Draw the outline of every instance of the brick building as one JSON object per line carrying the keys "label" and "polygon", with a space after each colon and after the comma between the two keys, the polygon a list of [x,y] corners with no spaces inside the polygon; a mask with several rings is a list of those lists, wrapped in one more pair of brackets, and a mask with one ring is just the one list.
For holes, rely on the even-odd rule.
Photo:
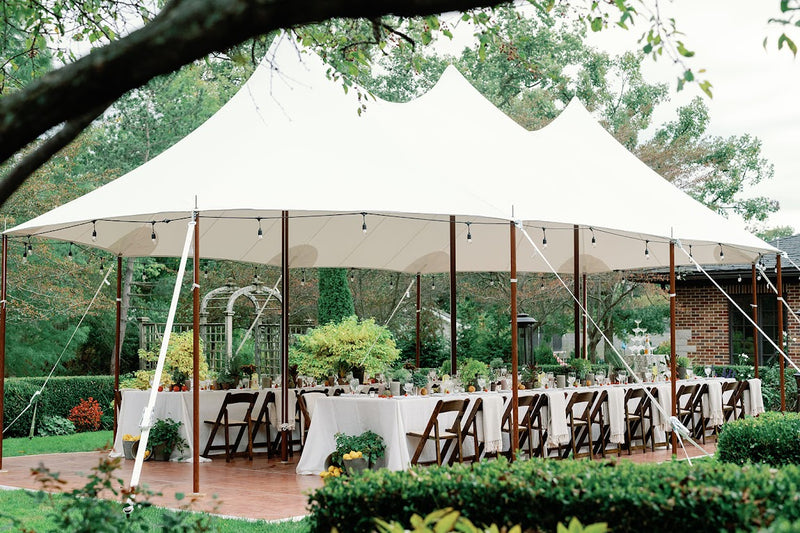
{"label": "brick building", "polygon": [[[689,356],[696,364],[721,364],[738,363],[739,354],[745,353],[753,358],[753,326],[708,279],[703,273],[684,267],[678,270],[676,310],[676,354]],[[748,264],[707,267],[707,271],[747,314],[751,315],[752,293],[752,267]],[[765,280],[757,278],[758,316],[759,326],[775,341],[777,336],[778,301],[775,293]],[[800,312],[800,270],[784,257],[782,261],[782,278],[784,297],[795,313]],[[795,363],[800,363],[800,324],[784,309],[783,329],[788,335],[789,349],[788,354]],[[773,245],[787,253],[794,262],[800,265],[800,234],[774,241]],[[776,360],[776,349],[761,335],[757,336],[760,364],[768,364]],[[776,287],[776,259],[774,255],[762,258],[770,281]]]}

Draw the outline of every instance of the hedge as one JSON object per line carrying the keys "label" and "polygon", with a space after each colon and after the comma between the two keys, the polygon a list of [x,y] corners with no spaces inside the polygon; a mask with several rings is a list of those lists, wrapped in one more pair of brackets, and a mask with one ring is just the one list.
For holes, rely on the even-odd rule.
{"label": "hedge", "polygon": [[[69,414],[70,409],[80,403],[81,399],[92,397],[97,400],[104,413],[114,415],[110,410],[110,404],[113,399],[113,376],[70,376],[68,377],[54,377],[50,379],[39,400],[36,415],[39,421],[45,416],[60,416],[66,418]],[[3,425],[5,429],[28,404],[30,399],[46,380],[42,377],[28,377],[24,378],[5,378],[4,407],[3,411],[4,421]],[[33,411],[32,407],[3,435],[7,437],[19,437],[28,435]]]}
{"label": "hedge", "polygon": [[775,466],[790,464],[800,465],[800,414],[794,413],[767,412],[755,418],[749,417],[727,423],[723,426],[718,438],[717,455],[720,460],[741,465],[748,462],[769,464]]}
{"label": "hedge", "polygon": [[414,513],[424,516],[437,509],[453,507],[478,526],[494,523],[507,526],[519,524],[525,529],[555,531],[558,523],[576,517],[583,523],[607,522],[611,531],[646,531],[650,532],[755,530],[769,525],[779,517],[789,520],[800,520],[800,468],[792,465],[777,469],[762,465],[740,466],[712,461],[696,461],[693,467],[678,461],[659,464],[635,464],[630,462],[533,460],[510,463],[502,459],[448,467],[415,468],[405,472],[368,471],[359,476],[332,478],[309,496],[311,531],[372,531],[374,518],[405,523]]}

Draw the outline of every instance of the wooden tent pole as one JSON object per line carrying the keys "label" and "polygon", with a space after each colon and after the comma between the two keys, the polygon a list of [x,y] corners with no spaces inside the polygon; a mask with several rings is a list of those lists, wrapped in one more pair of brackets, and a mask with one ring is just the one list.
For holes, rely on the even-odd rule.
{"label": "wooden tent pole", "polygon": [[759,340],[760,340],[758,328],[758,313],[757,280],[756,264],[752,263],[752,300],[751,309],[753,324],[753,341],[754,371],[754,377],[759,379]]}
{"label": "wooden tent pole", "polygon": [[3,415],[4,403],[5,367],[6,339],[6,322],[7,300],[7,271],[8,237],[4,233],[2,236],[2,249],[0,261],[2,270],[0,274],[0,471],[3,471],[2,459],[3,461],[3,435],[2,428],[5,428]]}
{"label": "wooden tent pole", "polygon": [[456,242],[455,238],[456,230],[455,216],[451,215],[449,227],[450,255],[450,322],[451,344],[451,375],[457,374],[457,320],[456,297],[456,285],[457,281],[456,266]]}
{"label": "wooden tent pole", "polygon": [[[670,267],[670,291],[669,295],[670,311],[670,351],[671,399],[671,414],[673,417],[677,416],[676,392],[676,380],[677,376],[676,359],[676,289],[675,266],[675,241],[670,241],[669,251]],[[671,440],[672,454],[677,456],[678,450],[677,434],[674,429],[671,433]]]}
{"label": "wooden tent pole", "polygon": [[518,339],[517,316],[517,268],[516,245],[516,226],[513,220],[510,224],[510,281],[511,327],[512,397],[512,430],[510,434],[510,448],[512,461],[514,459],[518,446],[519,433],[518,404]]}
{"label": "wooden tent pole", "polygon": [[579,229],[579,225],[574,225],[573,230],[573,292],[576,299],[573,304],[574,318],[574,355],[576,359],[582,357],[581,342],[580,307],[579,302],[581,297],[580,284],[580,268]]}
{"label": "wooden tent pole", "polygon": [[193,482],[193,493],[198,495],[200,488],[200,470],[199,466],[200,460],[199,452],[200,446],[200,376],[199,372],[200,362],[200,250],[199,214],[195,212],[193,274],[193,364],[192,387],[193,421],[193,430],[192,434],[193,444],[192,464]]}
{"label": "wooden tent pole", "polygon": [[[782,274],[781,256],[779,252],[776,256],[777,282],[777,326],[778,330],[777,335],[777,343],[781,350],[785,352],[784,329],[783,316],[784,318]],[[778,354],[779,358],[780,388],[781,409],[782,413],[786,411],[785,378],[785,364],[783,355]]]}
{"label": "wooden tent pole", "polygon": [[416,320],[415,329],[416,333],[415,354],[415,367],[420,368],[421,346],[421,277],[420,273],[416,273]]}
{"label": "wooden tent pole", "polygon": [[281,281],[281,294],[282,298],[281,305],[282,318],[281,325],[281,396],[282,400],[281,419],[281,459],[284,463],[288,462],[288,458],[290,434],[286,428],[289,420],[288,407],[288,379],[289,365],[288,360],[289,326],[289,212],[285,210],[282,213],[282,236]]}

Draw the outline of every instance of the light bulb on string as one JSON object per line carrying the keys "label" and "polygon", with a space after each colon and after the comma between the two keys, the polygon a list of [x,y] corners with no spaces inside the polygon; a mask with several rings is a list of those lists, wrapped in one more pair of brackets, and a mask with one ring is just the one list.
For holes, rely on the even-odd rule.
{"label": "light bulb on string", "polygon": [[544,277],[543,275],[540,280],[540,290],[545,290],[545,286]]}
{"label": "light bulb on string", "polygon": [[470,222],[466,222],[468,231],[467,236],[467,242],[471,244],[472,242],[471,228],[470,230],[471,223]]}
{"label": "light bulb on string", "polygon": [[22,261],[23,263],[27,263],[27,259],[28,255],[27,246],[24,242],[23,245],[23,250]]}
{"label": "light bulb on string", "polygon": [[362,233],[366,234],[367,233],[366,216],[366,212],[362,212]]}
{"label": "light bulb on string", "polygon": [[151,241],[156,244],[157,238],[154,228],[155,226],[155,221],[151,222]]}
{"label": "light bulb on string", "polygon": [[432,277],[431,286],[431,290],[435,290],[436,288],[435,281],[435,277]]}
{"label": "light bulb on string", "polygon": [[591,228],[589,228],[592,234],[591,243],[592,247],[596,247],[596,239],[595,234],[593,228],[589,227]]}
{"label": "light bulb on string", "polygon": [[92,220],[93,228],[91,238],[93,242],[96,242],[97,238],[96,224],[96,220],[94,220],[93,222]]}
{"label": "light bulb on string", "polygon": [[350,273],[350,281],[351,283],[354,282],[354,272],[351,268]]}
{"label": "light bulb on string", "polygon": [[644,254],[647,261],[648,260],[650,259],[649,244],[649,240],[646,240],[645,250]]}
{"label": "light bulb on string", "polygon": [[306,280],[305,273],[305,269],[302,269],[301,278],[301,286],[305,286]]}
{"label": "light bulb on string", "polygon": [[721,243],[719,243],[720,249],[719,256],[719,260],[721,261],[725,259],[725,257],[723,249]]}
{"label": "light bulb on string", "polygon": [[257,218],[258,222],[258,227],[257,236],[259,240],[262,240],[263,238],[263,232],[262,228],[261,223],[262,218],[260,217]]}
{"label": "light bulb on string", "polygon": [[102,274],[104,271],[104,261],[102,257],[100,261],[99,272]]}
{"label": "light bulb on string", "polygon": [[392,289],[394,288],[394,284],[392,279],[390,279],[389,282],[389,288]]}
{"label": "light bulb on string", "polygon": [[741,283],[742,281],[742,277],[740,273],[737,278],[737,282]]}
{"label": "light bulb on string", "polygon": [[543,248],[547,248],[547,247],[546,228],[544,227],[542,227],[543,236],[542,243]]}
{"label": "light bulb on string", "polygon": [[33,255],[33,251],[30,239],[30,237],[29,237],[27,245],[27,251],[29,256],[31,256]]}
{"label": "light bulb on string", "polygon": [[203,270],[203,275],[204,279],[207,279],[208,277],[208,272],[207,268]]}
{"label": "light bulb on string", "polygon": [[71,261],[73,259],[73,255],[72,248],[73,244],[71,241],[69,244],[69,248],[67,256],[67,259]]}

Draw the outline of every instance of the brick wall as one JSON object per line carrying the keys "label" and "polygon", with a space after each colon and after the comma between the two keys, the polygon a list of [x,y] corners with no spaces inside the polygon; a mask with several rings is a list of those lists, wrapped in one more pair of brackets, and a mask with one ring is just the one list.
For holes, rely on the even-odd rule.
{"label": "brick wall", "polygon": [[[683,285],[677,286],[676,316],[676,355],[688,355],[695,364],[726,364],[730,363],[729,346],[730,337],[729,332],[728,300],[715,286]],[[784,330],[788,332],[789,340],[789,357],[800,366],[800,323],[789,314],[784,323]],[[785,284],[786,302],[800,316],[800,284]],[[769,290],[763,285],[764,291]],[[763,289],[760,285],[759,292]]]}

